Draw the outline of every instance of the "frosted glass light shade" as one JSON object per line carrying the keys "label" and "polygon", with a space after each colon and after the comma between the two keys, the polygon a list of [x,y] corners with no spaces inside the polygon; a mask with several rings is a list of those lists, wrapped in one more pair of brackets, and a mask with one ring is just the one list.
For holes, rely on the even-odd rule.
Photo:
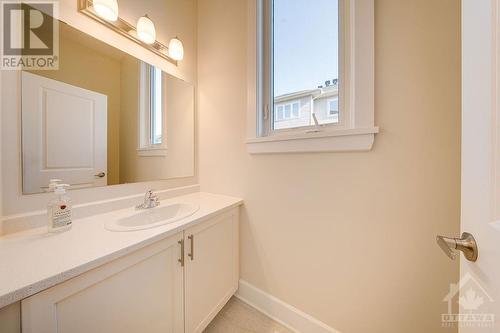
{"label": "frosted glass light shade", "polygon": [[117,0],[93,0],[93,7],[96,13],[102,18],[109,21],[116,21],[118,18],[118,5]]}
{"label": "frosted glass light shade", "polygon": [[168,45],[169,51],[169,56],[173,59],[179,61],[183,59],[184,55],[184,50],[182,42],[177,38],[172,38],[169,43],[169,47]]}
{"label": "frosted glass light shade", "polygon": [[147,15],[140,17],[137,23],[137,32],[138,38],[142,41],[147,44],[153,44],[156,40],[156,33],[154,24],[151,20]]}

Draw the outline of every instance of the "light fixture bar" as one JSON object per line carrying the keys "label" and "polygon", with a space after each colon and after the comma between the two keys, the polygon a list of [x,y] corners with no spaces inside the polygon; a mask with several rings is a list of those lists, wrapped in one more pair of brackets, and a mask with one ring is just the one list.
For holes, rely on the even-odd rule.
{"label": "light fixture bar", "polygon": [[137,32],[136,27],[119,17],[116,21],[111,22],[104,19],[99,16],[94,9],[92,0],[78,0],[78,11],[83,14],[104,25],[116,32],[124,36],[145,48],[175,65],[178,65],[177,61],[171,58],[168,54],[168,47],[157,40],[151,44],[146,44],[137,37]]}

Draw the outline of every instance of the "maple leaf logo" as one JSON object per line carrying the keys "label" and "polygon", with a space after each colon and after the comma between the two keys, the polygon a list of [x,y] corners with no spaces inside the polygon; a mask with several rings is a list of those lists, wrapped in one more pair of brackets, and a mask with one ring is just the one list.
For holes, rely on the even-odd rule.
{"label": "maple leaf logo", "polygon": [[484,302],[484,298],[476,295],[476,291],[472,289],[470,289],[466,292],[465,296],[461,296],[458,301],[459,305],[463,307],[466,310],[477,310]]}

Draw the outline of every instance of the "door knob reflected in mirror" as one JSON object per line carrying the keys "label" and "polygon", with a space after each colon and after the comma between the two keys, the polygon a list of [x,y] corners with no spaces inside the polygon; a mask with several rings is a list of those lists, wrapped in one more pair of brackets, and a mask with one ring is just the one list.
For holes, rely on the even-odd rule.
{"label": "door knob reflected in mirror", "polygon": [[464,232],[460,238],[451,238],[438,235],[436,239],[437,243],[446,255],[453,260],[458,256],[458,251],[462,252],[467,260],[474,262],[478,259],[478,251],[477,244],[474,238],[470,233]]}

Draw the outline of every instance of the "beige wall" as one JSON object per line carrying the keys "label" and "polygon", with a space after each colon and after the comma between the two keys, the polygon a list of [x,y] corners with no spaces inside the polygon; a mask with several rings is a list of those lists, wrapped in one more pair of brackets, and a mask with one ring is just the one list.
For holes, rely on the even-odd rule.
{"label": "beige wall", "polygon": [[139,61],[131,57],[127,57],[121,62],[121,66],[123,75],[120,87],[122,98],[122,107],[121,112],[122,116],[120,120],[120,131],[127,134],[120,137],[120,163],[121,167],[120,180],[121,183],[134,182],[136,178],[136,167],[135,167],[137,156],[138,121],[139,95]]}
{"label": "beige wall", "polygon": [[[3,216],[4,207],[3,198],[3,186],[3,173],[3,163],[0,163],[0,216]],[[3,116],[0,116],[0,151],[3,156],[3,137],[2,133],[3,123]],[[2,86],[2,71],[0,71],[0,96],[2,96],[3,97],[1,92],[3,91]],[[4,234],[3,233],[3,221],[0,221],[0,235]],[[4,110],[3,105],[3,103],[0,103],[0,115],[3,115]]]}
{"label": "beige wall", "polygon": [[246,1],[222,0],[198,0],[198,70],[200,178],[202,190],[241,196],[246,200],[241,225],[241,275],[243,279],[343,332],[355,333],[376,332],[443,332],[439,316],[447,309],[442,299],[448,292],[449,283],[458,280],[458,263],[450,262],[435,245],[435,235],[439,233],[454,235],[459,234],[460,187],[460,2],[453,0],[376,0],[376,124],[382,129],[371,152],[306,154],[249,155],[245,148],[246,86]]}

